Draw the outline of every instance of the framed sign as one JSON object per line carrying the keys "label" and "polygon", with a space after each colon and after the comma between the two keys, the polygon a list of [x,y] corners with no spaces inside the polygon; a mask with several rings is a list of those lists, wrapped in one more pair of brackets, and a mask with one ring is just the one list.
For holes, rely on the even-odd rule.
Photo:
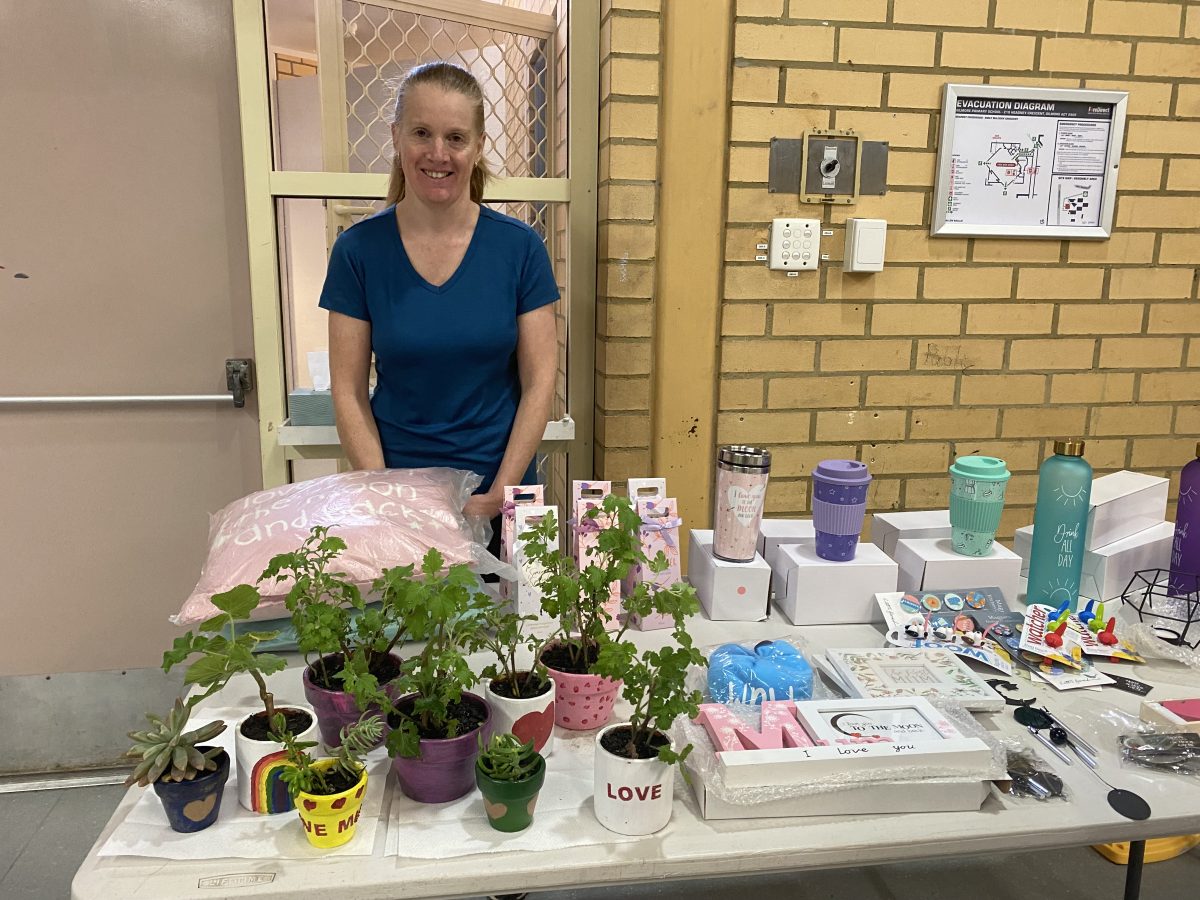
{"label": "framed sign", "polygon": [[947,84],[944,89],[941,132],[931,232],[935,236],[1017,237],[1063,239],[1107,239],[1111,232],[1128,96],[1127,92],[986,85]]}

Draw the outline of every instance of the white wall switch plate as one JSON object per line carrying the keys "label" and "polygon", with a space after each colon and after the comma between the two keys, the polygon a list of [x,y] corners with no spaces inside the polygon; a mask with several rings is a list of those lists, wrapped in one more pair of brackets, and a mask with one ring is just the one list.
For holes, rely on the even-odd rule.
{"label": "white wall switch plate", "polygon": [[820,221],[816,219],[784,218],[772,219],[768,267],[773,270],[788,270],[817,269],[820,256]]}
{"label": "white wall switch plate", "polygon": [[846,222],[846,233],[843,268],[848,272],[876,272],[883,271],[886,239],[886,221],[881,219],[848,218]]}

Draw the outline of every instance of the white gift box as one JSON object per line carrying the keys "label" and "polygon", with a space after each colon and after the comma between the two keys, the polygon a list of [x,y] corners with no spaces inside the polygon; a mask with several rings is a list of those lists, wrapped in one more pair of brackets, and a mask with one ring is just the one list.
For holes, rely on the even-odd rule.
{"label": "white gift box", "polygon": [[758,552],[772,569],[771,582],[771,596],[777,598],[783,596],[784,588],[779,550],[781,546],[815,541],[815,531],[811,519],[762,519],[757,548]]}
{"label": "white gift box", "polygon": [[836,562],[823,559],[816,554],[815,543],[801,543],[780,546],[778,572],[782,572],[783,590],[775,595],[775,605],[793,625],[852,624],[882,622],[883,616],[874,598],[875,593],[895,592],[898,579],[898,564],[872,543],[859,543],[854,560]]}
{"label": "white gift box", "polygon": [[713,530],[692,529],[689,534],[688,581],[695,588],[705,614],[710,620],[727,621],[763,621],[767,616],[768,595],[771,569],[758,553],[752,562],[738,563],[717,559],[712,554]]}
{"label": "white gift box", "polygon": [[[1136,572],[1144,569],[1169,568],[1174,526],[1170,521],[1160,523],[1123,539],[1093,550],[1085,550],[1080,588],[1081,596],[1106,601],[1120,598]],[[1026,526],[1014,532],[1014,550],[1021,558],[1021,574],[1027,577],[1034,526]]]}
{"label": "white gift box", "polygon": [[553,621],[541,609],[542,592],[537,583],[542,577],[542,571],[533,569],[533,563],[525,559],[524,548],[528,538],[528,532],[549,513],[554,513],[559,524],[559,536],[562,540],[561,522],[557,507],[549,505],[526,505],[516,507],[514,518],[514,531],[513,562],[519,578],[511,584],[507,598],[509,610],[521,616],[537,616],[540,623]]}
{"label": "white gift box", "polygon": [[1169,481],[1165,478],[1123,470],[1093,480],[1090,495],[1090,506],[1085,549],[1093,550],[1134,535],[1164,521],[1166,515]]}
{"label": "white gift box", "polygon": [[894,557],[899,566],[898,590],[909,592],[931,590],[946,590],[996,585],[1010,604],[1018,596],[1021,568],[1021,560],[1019,556],[996,541],[986,557],[967,557],[954,552],[949,538],[935,539],[902,539],[897,542]]}
{"label": "white gift box", "polygon": [[870,538],[872,543],[879,547],[890,556],[894,556],[897,541],[901,539],[940,538],[951,538],[951,530],[948,509],[942,510],[878,513],[872,514],[870,528]]}

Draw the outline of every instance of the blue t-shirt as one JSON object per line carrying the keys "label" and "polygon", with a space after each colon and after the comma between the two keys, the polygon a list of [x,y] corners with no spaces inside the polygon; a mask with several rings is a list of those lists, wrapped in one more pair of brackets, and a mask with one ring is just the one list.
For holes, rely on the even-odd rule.
{"label": "blue t-shirt", "polygon": [[560,298],[548,255],[540,238],[528,225],[482,206],[477,225],[461,264],[446,283],[434,287],[416,272],[403,247],[393,206],[349,228],[335,241],[319,306],[371,323],[371,346],[375,355],[377,386],[371,403],[380,436],[385,463],[390,468],[442,466],[472,470],[485,477],[480,492],[489,488],[503,458],[521,394],[516,358],[517,317]]}

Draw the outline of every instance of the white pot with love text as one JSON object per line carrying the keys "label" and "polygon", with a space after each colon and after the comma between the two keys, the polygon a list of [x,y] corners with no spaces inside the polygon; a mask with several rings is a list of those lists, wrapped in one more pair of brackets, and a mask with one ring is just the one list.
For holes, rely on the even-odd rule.
{"label": "white pot with love text", "polygon": [[594,806],[598,821],[607,829],[624,835],[648,835],[663,829],[670,820],[673,806],[674,766],[662,762],[656,757],[648,759],[633,759],[615,755],[601,745],[604,736],[613,730],[627,727],[629,723],[616,723],[601,730],[596,737],[594,773]]}

